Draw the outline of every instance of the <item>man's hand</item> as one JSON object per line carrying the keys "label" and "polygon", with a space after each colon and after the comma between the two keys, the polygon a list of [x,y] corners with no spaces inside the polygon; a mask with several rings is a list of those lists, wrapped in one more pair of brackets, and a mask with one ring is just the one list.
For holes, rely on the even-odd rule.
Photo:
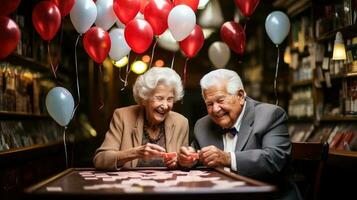
{"label": "man's hand", "polygon": [[141,146],[140,145],[137,149],[137,153],[139,158],[144,158],[142,159],[147,160],[153,157],[158,157],[162,155],[162,153],[166,152],[166,150],[162,147],[158,145],[149,143],[146,144]]}
{"label": "man's hand", "polygon": [[198,162],[198,158],[197,154],[192,147],[181,147],[178,156],[178,163],[183,167],[191,168],[193,166]]}
{"label": "man's hand", "polygon": [[199,154],[200,161],[206,166],[209,167],[230,167],[231,163],[230,153],[226,152],[223,151],[216,147],[212,145],[202,148]]}
{"label": "man's hand", "polygon": [[173,153],[164,153],[162,154],[165,166],[171,169],[173,169],[177,167],[177,153],[175,152],[171,152]]}

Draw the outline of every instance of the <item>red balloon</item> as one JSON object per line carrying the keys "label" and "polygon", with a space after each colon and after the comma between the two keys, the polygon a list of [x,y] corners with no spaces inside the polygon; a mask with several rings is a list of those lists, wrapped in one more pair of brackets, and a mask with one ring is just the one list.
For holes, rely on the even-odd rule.
{"label": "red balloon", "polygon": [[195,12],[197,9],[199,4],[199,0],[174,0],[174,6],[184,4],[182,5],[186,5],[190,7],[191,7],[191,9]]}
{"label": "red balloon", "polygon": [[260,1],[261,0],[235,0],[236,5],[244,16],[248,17],[251,16],[253,12],[254,12]]}
{"label": "red balloon", "polygon": [[0,16],[6,16],[13,12],[18,6],[20,4],[20,0],[1,0],[0,12]]}
{"label": "red balloon", "polygon": [[151,0],[149,4],[146,7],[144,13],[144,17],[145,19],[151,26],[155,35],[161,35],[168,27],[167,19],[170,12],[173,7],[172,3],[166,0]]}
{"label": "red balloon", "polygon": [[73,0],[51,0],[52,2],[56,4],[56,5],[59,9],[62,17],[64,17],[69,14],[74,5],[75,1]]}
{"label": "red balloon", "polygon": [[4,58],[11,54],[16,47],[20,39],[20,32],[19,28],[15,22],[9,18],[4,16],[0,16],[0,42],[1,46],[0,51],[0,59]]}
{"label": "red balloon", "polygon": [[122,23],[126,25],[129,22],[133,19],[134,19],[140,9],[140,0],[114,0],[113,4],[113,8],[116,15]]}
{"label": "red balloon", "polygon": [[145,8],[150,1],[151,0],[140,0],[140,11],[143,15]]}
{"label": "red balloon", "polygon": [[142,53],[146,51],[150,46],[152,42],[153,38],[153,32],[152,28],[149,23],[144,20],[138,19],[134,19],[125,26],[124,33],[125,39],[127,43],[134,52],[138,53]]}
{"label": "red balloon", "polygon": [[179,42],[180,47],[186,56],[186,57],[191,58],[197,55],[197,54],[200,50],[202,47],[204,43],[204,37],[203,32],[200,26],[196,25],[194,29],[190,34],[190,35],[183,40]]}
{"label": "red balloon", "polygon": [[245,49],[246,39],[245,32],[241,25],[233,21],[228,21],[230,22],[225,22],[222,26],[220,32],[221,38],[232,50],[238,54],[243,54]]}
{"label": "red balloon", "polygon": [[94,61],[98,63],[102,63],[106,58],[110,50],[111,46],[111,42],[109,34],[101,28],[99,27],[92,27],[84,34],[83,41],[84,48],[88,54]]}
{"label": "red balloon", "polygon": [[60,11],[56,5],[52,2],[48,1],[42,1],[37,4],[34,9],[32,13],[32,21],[34,26],[36,30],[40,35],[43,40],[48,41],[52,39],[56,34],[60,27],[61,21],[61,15]]}

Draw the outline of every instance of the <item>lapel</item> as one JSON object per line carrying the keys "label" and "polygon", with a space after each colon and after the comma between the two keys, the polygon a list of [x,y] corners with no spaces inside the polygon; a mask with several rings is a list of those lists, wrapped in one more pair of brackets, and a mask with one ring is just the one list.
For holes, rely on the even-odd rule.
{"label": "lapel", "polygon": [[[143,130],[144,118],[144,110],[141,106],[139,110],[138,108],[137,116],[137,120],[133,129],[132,136],[133,143],[133,147],[137,147],[141,145],[142,145]],[[134,167],[137,166],[138,160],[139,159],[136,159],[132,161],[132,166],[130,167]]]}
{"label": "lapel", "polygon": [[238,135],[237,142],[236,151],[242,151],[242,150],[247,142],[252,130],[252,125],[254,122],[255,115],[254,110],[254,102],[248,96],[246,99],[246,106],[240,129]]}
{"label": "lapel", "polygon": [[208,145],[213,145],[223,150],[224,149],[223,140],[223,130],[220,126],[216,125],[211,119],[209,120],[210,124],[210,128],[208,130],[212,133],[208,134],[205,134],[206,140]]}
{"label": "lapel", "polygon": [[[170,112],[166,118],[165,121],[165,140],[166,148],[167,152],[171,152],[176,151],[176,147],[174,145],[176,145],[176,143],[171,143],[171,141],[174,135],[175,127],[174,120]],[[173,145],[169,145],[172,144],[174,144]]]}

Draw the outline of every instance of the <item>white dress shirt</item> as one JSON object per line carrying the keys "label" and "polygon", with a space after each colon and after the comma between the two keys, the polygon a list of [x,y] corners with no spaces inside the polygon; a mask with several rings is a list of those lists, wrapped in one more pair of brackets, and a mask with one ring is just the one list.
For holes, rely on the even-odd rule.
{"label": "white dress shirt", "polygon": [[[235,150],[237,143],[238,134],[233,135],[232,133],[228,132],[224,134],[223,135],[224,152],[229,152],[231,156],[231,167],[229,168],[225,167],[224,169],[227,171],[234,170],[232,171],[237,171],[236,161]],[[246,102],[244,102],[243,108],[237,120],[232,128],[235,127],[237,131],[238,133],[242,122],[242,119],[244,115],[246,104]]]}

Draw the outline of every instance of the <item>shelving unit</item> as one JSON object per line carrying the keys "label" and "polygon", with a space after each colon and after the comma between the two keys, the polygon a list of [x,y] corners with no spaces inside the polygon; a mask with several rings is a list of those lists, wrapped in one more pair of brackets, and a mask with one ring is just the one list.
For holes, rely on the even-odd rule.
{"label": "shelving unit", "polygon": [[[345,42],[357,36],[357,21],[353,24],[349,24],[328,30],[324,32],[317,30],[318,21],[324,21],[323,18],[327,11],[326,5],[334,7],[338,4],[345,6],[343,1],[301,0],[303,1],[276,0],[273,5],[280,9],[284,9],[289,16],[292,24],[292,31],[296,30],[296,24],[302,26],[297,28],[299,32],[292,32],[290,37],[291,43],[290,47],[291,53],[295,55],[299,63],[298,68],[303,67],[302,63],[302,59],[311,56],[315,56],[315,63],[311,66],[311,70],[313,76],[311,80],[302,80],[289,83],[291,94],[292,94],[310,89],[313,102],[314,113],[313,117],[308,117],[304,116],[298,117],[289,117],[289,124],[299,126],[299,124],[312,124],[316,129],[311,133],[309,133],[309,137],[313,137],[316,133],[324,133],[324,129],[328,130],[326,127],[341,126],[348,125],[357,121],[357,115],[352,115],[344,112],[346,95],[345,93],[348,88],[341,88],[357,78],[357,71],[340,71],[340,73],[331,73],[330,69],[326,69],[322,67],[323,63],[322,60],[317,60],[317,54],[310,54],[306,49],[310,48],[309,44],[320,45],[324,46],[325,51],[323,56],[331,59],[332,55],[332,49],[328,49],[328,45],[332,46],[337,32],[341,32]],[[340,162],[344,164],[347,159],[349,163],[357,163],[357,151],[338,150],[330,149],[329,156],[330,163]],[[325,73],[330,73],[331,86],[325,78]],[[329,112],[326,109],[331,106],[335,113]],[[305,44],[304,48],[295,46],[298,44]],[[344,23],[348,20],[340,16],[343,21],[339,23]],[[303,27],[307,20],[310,24]],[[328,27],[332,27],[336,24],[331,23]],[[318,75],[322,75],[324,79],[322,80]],[[301,37],[306,41],[300,41]],[[357,12],[355,9],[350,12]],[[333,62],[328,64],[333,66]],[[298,136],[297,138],[307,138]],[[338,10],[331,9],[335,12]],[[343,65],[345,68],[346,62]],[[328,129],[330,132],[333,129]],[[292,77],[290,80],[294,80]],[[302,127],[305,132],[306,130]]]}
{"label": "shelving unit", "polygon": [[[55,121],[48,115],[45,106],[45,98],[49,88],[54,86],[56,81],[62,85],[68,83],[61,78],[63,77],[68,78],[69,73],[64,75],[62,65],[58,74],[60,78],[54,81],[47,53],[47,43],[41,39],[33,27],[31,17],[33,8],[39,1],[31,0],[26,1],[21,1],[17,9],[9,17],[16,22],[21,32],[21,36],[19,44],[16,50],[6,58],[0,60],[1,70],[0,118],[0,194],[7,193],[16,194],[21,193],[23,188],[37,181],[65,169],[65,161],[64,148],[62,138],[63,128],[57,125]],[[50,47],[54,50],[57,41],[55,37]],[[57,54],[52,54],[53,58]]]}
{"label": "shelving unit", "polygon": [[49,63],[48,65],[37,61],[35,59],[13,53],[13,54],[10,55],[3,60],[16,65],[23,65],[24,67],[32,69],[36,71],[47,72],[49,69],[50,71]]}

